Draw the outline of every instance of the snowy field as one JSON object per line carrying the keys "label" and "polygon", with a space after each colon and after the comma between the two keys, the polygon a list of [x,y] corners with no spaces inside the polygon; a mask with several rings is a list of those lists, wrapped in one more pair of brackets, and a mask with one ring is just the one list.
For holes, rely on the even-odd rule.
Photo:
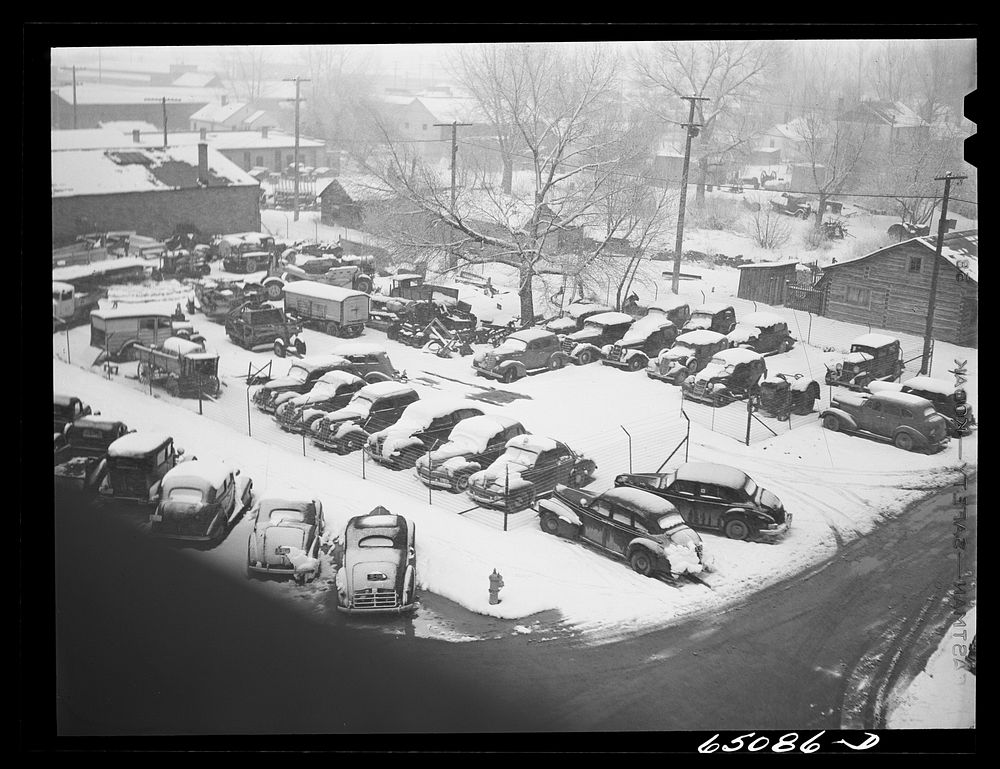
{"label": "snowy field", "polygon": [[[627,565],[579,545],[544,534],[531,511],[512,516],[505,533],[500,512],[477,510],[466,496],[428,490],[411,473],[363,464],[360,452],[344,457],[322,453],[296,436],[281,432],[270,418],[250,409],[248,434],[246,368],[273,362],[272,376],[282,376],[293,359],[274,360],[269,351],[250,353],[230,343],[222,327],[197,312],[191,319],[220,359],[223,393],[216,402],[206,401],[199,415],[197,401],[172,398],[162,389],[146,390],[134,378],[136,364],[125,364],[109,379],[91,364],[100,351],[89,347],[89,326],[53,335],[55,390],[70,394],[137,429],[166,431],[191,455],[231,462],[253,479],[256,494],[290,487],[323,500],[330,526],[341,530],[348,519],[381,504],[416,521],[419,586],[481,614],[520,620],[544,611],[557,611],[564,625],[594,644],[658,627],[699,612],[717,612],[767,585],[825,560],[844,542],[867,532],[931,490],[955,482],[957,466],[977,462],[977,432],[962,441],[960,460],[957,440],[935,456],[904,452],[891,445],[823,430],[816,415],[795,419],[794,430],[772,420],[777,436],[757,430],[750,447],[741,442],[746,409],[739,403],[717,410],[693,408],[688,459],[736,465],[780,497],[795,519],[789,536],[776,544],[738,542],[702,532],[712,569],[704,584],[666,582],[637,576]],[[679,388],[599,364],[534,375],[508,386],[473,377],[470,358],[442,359],[387,340],[384,334],[367,328],[358,342],[382,345],[422,397],[450,396],[521,421],[530,432],[557,438],[598,462],[592,489],[605,490],[618,472],[656,470],[685,436]],[[847,349],[851,340],[869,329],[774,307],[801,341],[791,352],[766,359],[769,371],[803,372],[822,380],[825,359]],[[704,297],[732,300],[738,315],[768,307],[733,299],[739,272],[730,268],[684,268],[704,276],[681,287],[694,306]],[[192,295],[189,287],[170,281],[145,287],[117,287],[106,300],[169,311]],[[189,553],[243,580],[250,521],[244,518],[216,549]],[[302,587],[276,582],[253,582],[254,586],[317,611],[323,610],[330,569],[318,584]],[[968,359],[970,403],[978,408],[976,351],[939,343],[933,373],[946,378],[954,357]],[[333,352],[346,342],[309,330],[303,334],[310,355]],[[499,605],[488,604],[487,577],[496,568],[505,580]],[[647,277],[665,295],[668,283],[653,270]],[[920,340],[903,338],[903,349],[919,351]],[[300,220],[304,237],[313,237],[313,222]],[[667,467],[684,460],[682,448]],[[903,377],[917,373],[912,363]]]}

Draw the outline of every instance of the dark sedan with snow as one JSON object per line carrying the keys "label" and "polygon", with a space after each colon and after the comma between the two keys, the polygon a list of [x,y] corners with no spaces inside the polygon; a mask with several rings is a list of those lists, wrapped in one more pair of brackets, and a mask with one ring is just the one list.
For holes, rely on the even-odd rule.
{"label": "dark sedan with snow", "polygon": [[308,433],[312,423],[325,414],[346,406],[357,391],[367,384],[362,378],[346,371],[336,370],[327,373],[320,377],[308,392],[300,394],[290,391],[279,394],[275,400],[275,419],[282,430],[297,433]]}
{"label": "dark sedan with snow", "polygon": [[310,500],[294,498],[269,497],[259,501],[255,507],[253,528],[249,536],[247,556],[247,571],[249,576],[291,576],[300,581],[317,578],[320,573],[319,549],[325,530],[322,503],[317,499]]}
{"label": "dark sedan with snow", "polygon": [[351,614],[370,613],[403,613],[416,608],[416,572],[415,527],[413,522],[380,506],[366,515],[350,518],[345,531],[343,563],[337,572],[335,580],[338,599],[338,610]]}
{"label": "dark sedan with snow", "polygon": [[468,401],[460,398],[419,400],[406,407],[397,423],[369,435],[364,449],[372,459],[381,464],[398,469],[413,468],[420,457],[426,455],[428,451],[447,441],[453,429],[465,419],[482,415],[482,410],[467,405]]}
{"label": "dark sedan with snow", "polygon": [[633,473],[617,475],[614,486],[636,488],[656,495],[672,503],[683,517],[685,522],[694,527],[721,533],[730,538],[742,540],[751,539],[770,541],[780,538],[790,529],[792,518],[776,495],[760,486],[744,472],[732,467],[710,463],[685,463],[675,471],[664,473]]}
{"label": "dark sedan with snow", "polygon": [[221,540],[239,516],[250,504],[252,497],[252,481],[224,464],[210,461],[192,460],[178,465],[163,476],[156,510],[149,517],[151,533],[158,537],[185,541],[213,542]]}
{"label": "dark sedan with snow", "polygon": [[688,574],[695,575],[703,571],[703,548],[701,538],[685,522],[671,503],[651,493],[633,488],[614,488],[600,494],[561,486],[556,487],[553,497],[537,504],[541,528],[547,533],[585,541],[610,555],[627,561],[637,573],[649,577],[659,574],[673,575]]}
{"label": "dark sedan with snow", "polygon": [[459,492],[467,490],[470,476],[492,463],[505,451],[508,441],[527,432],[520,422],[509,417],[493,415],[482,415],[463,420],[454,428],[447,443],[427,454],[421,455],[416,463],[415,470],[418,477],[425,485],[437,488],[444,488]]}

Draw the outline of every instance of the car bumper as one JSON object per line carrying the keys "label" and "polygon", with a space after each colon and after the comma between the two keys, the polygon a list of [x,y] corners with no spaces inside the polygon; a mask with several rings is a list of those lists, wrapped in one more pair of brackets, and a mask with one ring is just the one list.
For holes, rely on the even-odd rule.
{"label": "car bumper", "polygon": [[787,535],[791,528],[791,521],[786,519],[786,522],[774,528],[762,528],[757,530],[755,534],[755,539],[765,542],[774,542],[782,539]]}
{"label": "car bumper", "polygon": [[443,473],[434,471],[421,471],[418,467],[416,474],[420,481],[433,488],[441,488],[448,489],[452,488],[452,483],[449,477]]}
{"label": "car bumper", "polygon": [[[253,563],[247,563],[247,570],[253,574],[275,576],[294,577],[298,573],[295,568],[291,566],[261,565]],[[315,573],[314,570],[310,572],[305,572],[307,575]]]}
{"label": "car bumper", "polygon": [[374,608],[362,608],[343,606],[338,603],[337,610],[346,614],[367,615],[372,614],[397,615],[412,612],[415,608],[417,604],[413,603],[407,605],[387,608],[378,607]]}
{"label": "car bumper", "polygon": [[473,370],[479,375],[499,380],[503,377],[503,372],[496,369],[488,369],[472,366]]}
{"label": "car bumper", "polygon": [[623,361],[616,359],[602,358],[600,362],[604,365],[613,366],[618,368],[625,369],[629,367],[629,361]]}

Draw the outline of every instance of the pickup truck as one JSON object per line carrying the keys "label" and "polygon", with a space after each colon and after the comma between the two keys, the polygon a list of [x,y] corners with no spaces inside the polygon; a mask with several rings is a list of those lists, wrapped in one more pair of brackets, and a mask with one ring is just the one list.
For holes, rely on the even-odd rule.
{"label": "pickup truck", "polygon": [[111,443],[129,432],[127,426],[120,421],[104,419],[98,416],[85,416],[67,427],[62,444],[54,451],[54,472],[56,495],[89,501],[95,498],[102,483],[107,474],[107,450]]}

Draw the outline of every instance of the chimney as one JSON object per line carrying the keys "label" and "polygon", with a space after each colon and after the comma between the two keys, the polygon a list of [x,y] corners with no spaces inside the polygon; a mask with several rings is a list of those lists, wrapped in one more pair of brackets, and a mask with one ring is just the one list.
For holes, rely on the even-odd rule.
{"label": "chimney", "polygon": [[205,143],[198,143],[198,182],[206,185],[208,181],[208,145]]}
{"label": "chimney", "polygon": [[205,141],[207,140],[207,129],[203,127],[200,130],[200,140],[204,142]]}
{"label": "chimney", "polygon": [[228,97],[226,94],[222,94],[220,98],[221,106],[226,106],[228,103]]}
{"label": "chimney", "polygon": [[138,129],[132,129],[132,138],[134,143],[140,143],[141,139],[140,130]]}
{"label": "chimney", "polygon": [[268,137],[268,127],[264,125],[261,129],[261,134],[262,138],[267,139]]}

